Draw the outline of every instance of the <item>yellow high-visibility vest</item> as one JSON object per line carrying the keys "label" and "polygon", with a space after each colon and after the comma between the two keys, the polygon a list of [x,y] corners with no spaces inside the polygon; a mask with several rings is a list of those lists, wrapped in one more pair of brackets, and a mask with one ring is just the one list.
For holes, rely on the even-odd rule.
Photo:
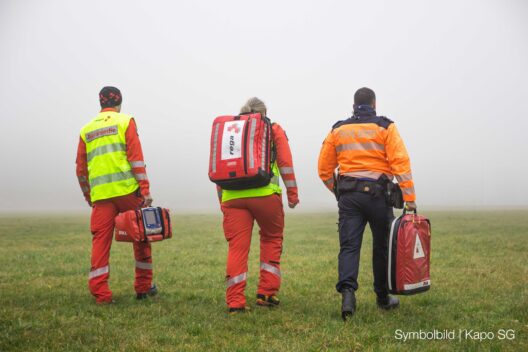
{"label": "yellow high-visibility vest", "polygon": [[260,197],[267,196],[273,194],[281,194],[282,190],[279,183],[279,168],[277,162],[275,161],[272,166],[273,176],[269,184],[265,186],[256,188],[241,190],[222,190],[222,202],[225,202],[234,199],[256,197]]}
{"label": "yellow high-visibility vest", "polygon": [[113,111],[105,111],[100,113],[90,122],[82,128],[80,135],[86,145],[87,161],[89,181],[91,191],[90,195],[92,203],[99,200],[121,196],[129,194],[137,190],[139,186],[132,172],[126,153],[126,143],[125,134],[130,122],[131,116]]}

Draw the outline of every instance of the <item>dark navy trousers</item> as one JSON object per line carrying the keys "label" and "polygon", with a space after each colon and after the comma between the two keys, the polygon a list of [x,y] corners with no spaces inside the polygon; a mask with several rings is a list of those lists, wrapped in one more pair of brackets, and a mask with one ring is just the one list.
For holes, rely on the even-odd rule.
{"label": "dark navy trousers", "polygon": [[338,261],[339,280],[336,286],[338,293],[347,287],[358,290],[358,281],[357,283],[363,234],[368,221],[373,235],[373,252],[372,256],[374,280],[374,290],[379,297],[383,297],[388,294],[387,281],[387,267],[389,227],[394,217],[392,207],[388,206],[383,195],[374,196],[370,194],[359,192],[348,192],[341,195],[338,202],[339,212],[339,228],[340,250]]}

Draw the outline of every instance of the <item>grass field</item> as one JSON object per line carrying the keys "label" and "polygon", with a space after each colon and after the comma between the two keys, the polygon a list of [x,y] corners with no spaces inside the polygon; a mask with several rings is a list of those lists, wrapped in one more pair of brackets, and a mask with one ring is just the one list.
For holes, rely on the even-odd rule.
{"label": "grass field", "polygon": [[[161,290],[157,300],[136,302],[133,287],[134,255],[129,244],[113,243],[111,260],[111,284],[117,304],[109,306],[96,306],[87,289],[87,274],[89,270],[90,235],[87,216],[36,216],[30,217],[0,216],[0,351],[217,351],[370,351],[397,350],[448,351],[455,350],[528,351],[528,211],[489,212],[428,212],[433,224],[432,263],[432,288],[428,293],[401,298],[401,308],[390,313],[376,309],[372,287],[370,231],[366,233],[362,251],[358,310],[352,322],[344,324],[339,315],[340,296],[335,292],[337,244],[336,214],[297,214],[288,216],[282,265],[283,277],[280,308],[272,309],[255,307],[254,299],[258,269],[258,234],[254,233],[247,295],[252,308],[250,314],[234,316],[226,315],[224,299],[224,267],[227,246],[222,233],[220,216],[174,215],[175,235],[172,240],[154,244],[155,281]],[[398,328],[404,332],[461,329],[495,333],[494,340],[412,340],[404,342],[395,338]],[[514,329],[514,340],[499,340],[498,329]]]}

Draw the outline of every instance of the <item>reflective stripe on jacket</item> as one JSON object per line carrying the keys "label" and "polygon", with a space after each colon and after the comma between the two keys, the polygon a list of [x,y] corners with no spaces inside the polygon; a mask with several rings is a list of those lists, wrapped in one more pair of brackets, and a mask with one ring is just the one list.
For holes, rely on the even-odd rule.
{"label": "reflective stripe on jacket", "polygon": [[332,191],[334,183],[333,175],[336,167],[339,167],[339,174],[357,177],[378,178],[384,173],[390,178],[395,176],[402,190],[404,201],[415,201],[415,193],[408,153],[395,125],[392,121],[384,117],[376,116],[375,111],[371,109],[366,111],[360,111],[354,116],[346,120],[337,123],[325,139],[319,156],[318,169],[319,176],[325,185]]}

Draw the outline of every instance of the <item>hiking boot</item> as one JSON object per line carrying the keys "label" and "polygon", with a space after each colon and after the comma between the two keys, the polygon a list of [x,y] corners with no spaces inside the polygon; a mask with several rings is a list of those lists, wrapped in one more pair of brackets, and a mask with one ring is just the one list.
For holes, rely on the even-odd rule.
{"label": "hiking boot", "polygon": [[377,300],[377,304],[379,308],[386,310],[388,310],[396,308],[399,306],[399,299],[395,297],[388,295],[382,298],[378,297]]}
{"label": "hiking boot", "polygon": [[260,306],[267,306],[271,307],[274,306],[278,306],[280,302],[279,298],[275,295],[271,295],[257,294],[256,299],[256,304]]}
{"label": "hiking boot", "polygon": [[228,314],[232,316],[241,313],[245,313],[250,311],[250,308],[247,306],[243,307],[239,307],[235,308],[231,307],[228,309]]}
{"label": "hiking boot", "polygon": [[342,318],[345,322],[346,321],[348,317],[352,317],[354,314],[356,310],[356,300],[354,290],[351,288],[346,288],[341,292],[342,296],[342,306],[341,310]]}
{"label": "hiking boot", "polygon": [[152,297],[157,295],[158,294],[158,290],[155,284],[153,284],[147,293],[137,293],[136,298],[138,300],[142,300],[148,298],[149,296]]}

